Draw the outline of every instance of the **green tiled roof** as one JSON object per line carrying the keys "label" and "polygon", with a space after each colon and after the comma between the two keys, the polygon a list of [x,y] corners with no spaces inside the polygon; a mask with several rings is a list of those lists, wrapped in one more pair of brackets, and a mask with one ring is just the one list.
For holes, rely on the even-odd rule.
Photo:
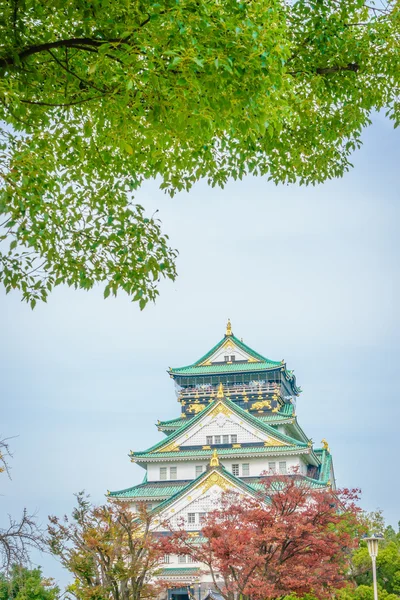
{"label": "green tiled roof", "polygon": [[321,461],[321,467],[320,480],[329,481],[332,464],[332,456],[330,452],[328,452],[324,449],[315,449],[315,453]]}
{"label": "green tiled roof", "polygon": [[279,412],[273,413],[275,412],[271,412],[261,415],[257,415],[256,418],[263,422],[267,423],[277,421],[281,421],[284,419],[289,419],[293,418],[294,406],[290,403],[286,403]]}
{"label": "green tiled roof", "polygon": [[170,374],[183,375],[190,375],[214,373],[250,371],[256,371],[270,369],[274,369],[282,367],[283,363],[279,361],[273,361],[263,356],[256,352],[233,335],[228,338],[233,341],[237,346],[259,362],[247,363],[240,363],[222,364],[207,366],[198,366],[210,357],[223,345],[227,338],[226,335],[208,352],[193,364],[183,367],[170,369]]}
{"label": "green tiled roof", "polygon": [[[161,502],[154,510],[158,511],[165,508],[171,502],[190,489],[209,473],[206,471],[193,480],[188,481],[166,482],[150,482],[146,484],[140,484],[124,490],[115,492],[110,492],[109,497],[119,499],[140,499],[145,497],[155,501],[160,500]],[[308,477],[298,476],[305,480],[315,489],[326,487],[330,476],[330,471],[332,459],[331,454],[321,449],[314,451],[321,456],[322,463],[320,477],[318,480]],[[258,493],[264,490],[263,482],[263,477],[259,476],[242,479],[235,476],[221,466],[220,468],[227,478],[240,487],[251,493],[254,492]]]}
{"label": "green tiled roof", "polygon": [[149,498],[153,500],[163,500],[175,494],[185,488],[190,482],[186,479],[185,481],[173,482],[154,482],[144,483],[119,491],[110,492],[109,497],[125,499],[129,498],[141,500],[145,498]]}
{"label": "green tiled roof", "polygon": [[[267,423],[277,421],[281,421],[286,418],[287,420],[293,416],[294,408],[293,404],[289,403],[286,403],[279,412],[275,413],[271,412],[263,415],[253,415],[262,422]],[[156,424],[159,430],[168,429],[175,429],[189,423],[193,418],[193,416],[185,419],[181,417],[169,420],[164,421],[160,421]]]}
{"label": "green tiled roof", "polygon": [[[290,452],[298,452],[303,451],[307,448],[307,444],[300,442],[296,440],[296,444],[285,446],[271,446],[231,448],[217,448],[219,458],[222,460],[229,457],[255,455],[284,454]],[[151,452],[135,453],[132,455],[135,461],[139,462],[147,462],[148,460],[157,459],[173,460],[177,458],[189,458],[208,459],[211,455],[211,450],[205,450],[198,448],[199,449],[181,450],[173,452]]]}
{"label": "green tiled roof", "polygon": [[[285,443],[299,447],[305,447],[308,445],[278,431],[268,424],[263,422],[225,397],[222,401],[234,412],[252,425],[262,430],[266,433]],[[143,457],[150,454],[154,459],[159,453],[154,452],[169,444],[186,430],[205,416],[209,412],[214,409],[215,405],[220,400],[216,400],[208,405],[199,413],[170,435],[154,445],[145,451],[139,452],[131,453],[131,457]],[[177,452],[168,452],[168,455],[172,457],[177,456]],[[221,450],[221,457],[225,450]],[[162,458],[166,458],[164,452]]]}
{"label": "green tiled roof", "polygon": [[262,371],[279,368],[283,365],[280,363],[275,363],[271,361],[264,361],[251,363],[243,362],[224,363],[202,366],[189,366],[170,370],[171,374],[182,375],[201,375],[249,371],[252,372]]}
{"label": "green tiled roof", "polygon": [[199,567],[182,567],[180,568],[164,568],[158,576],[160,577],[173,576],[184,576],[197,575],[200,571]]}
{"label": "green tiled roof", "polygon": [[[153,500],[164,500],[154,510],[161,508],[165,508],[166,504],[178,497],[184,492],[190,489],[202,479],[209,475],[209,470],[203,472],[196,478],[192,480],[187,480],[177,481],[173,483],[170,481],[157,481],[139,484],[130,488],[120,491],[115,491],[108,494],[109,498],[125,499],[130,498],[134,499],[149,498]],[[252,493],[254,490],[243,481],[232,474],[222,466],[219,468],[227,478],[240,487]]]}
{"label": "green tiled roof", "polygon": [[175,429],[189,422],[193,417],[184,418],[180,417],[177,418],[165,421],[159,421],[157,424],[158,429],[162,431],[165,429]]}

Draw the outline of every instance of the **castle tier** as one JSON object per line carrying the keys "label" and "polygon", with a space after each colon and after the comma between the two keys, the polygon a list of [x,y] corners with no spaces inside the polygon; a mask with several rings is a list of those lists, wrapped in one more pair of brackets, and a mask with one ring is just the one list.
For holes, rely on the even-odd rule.
{"label": "castle tier", "polygon": [[[232,489],[243,495],[254,496],[262,489],[261,478],[278,472],[292,474],[307,480],[313,488],[322,488],[335,485],[331,453],[324,439],[321,448],[315,448],[298,423],[295,410],[297,397],[301,391],[292,372],[288,370],[284,361],[272,361],[257,353],[233,335],[231,325],[228,320],[225,336],[206,354],[192,365],[168,370],[174,380],[181,411],[179,418],[157,423],[158,429],[167,436],[149,449],[130,453],[131,459],[146,471],[142,483],[127,489],[107,493],[111,500],[128,502],[134,511],[143,502],[153,511],[155,527],[162,531],[161,523],[167,520],[172,526],[184,518],[186,529],[196,535],[206,514],[216,506],[222,490]],[[211,583],[196,563],[186,564],[186,557],[166,556],[162,577],[172,582],[167,600],[187,600],[191,595],[201,600],[208,594]],[[187,586],[179,588],[174,587],[174,582],[185,582]]]}

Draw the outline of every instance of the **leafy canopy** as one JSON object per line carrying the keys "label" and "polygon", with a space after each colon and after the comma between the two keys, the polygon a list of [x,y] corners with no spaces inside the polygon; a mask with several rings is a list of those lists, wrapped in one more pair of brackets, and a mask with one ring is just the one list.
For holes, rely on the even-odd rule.
{"label": "leafy canopy", "polygon": [[0,600],[56,600],[59,596],[59,590],[51,579],[43,578],[40,567],[31,570],[15,564],[8,576],[0,573]]}
{"label": "leafy canopy", "polygon": [[[383,534],[383,539],[379,543],[379,549],[376,561],[377,569],[377,581],[381,591],[380,596],[384,597],[386,593],[400,596],[400,522],[396,533],[392,526],[385,526],[381,511],[378,511],[369,515],[369,520],[372,526],[370,530]],[[369,585],[372,592],[372,567],[366,543],[362,542],[361,546],[354,553],[352,561],[355,580],[360,587],[367,590]],[[368,592],[366,590],[366,600],[370,600],[367,597]],[[373,530],[374,524],[379,526]]]}
{"label": "leafy canopy", "polygon": [[248,600],[264,600],[268,598],[282,598],[291,592],[300,596],[311,592],[318,598],[331,598],[333,592],[346,584],[351,550],[356,545],[361,526],[357,519],[358,511],[355,505],[358,490],[330,491],[313,490],[305,480],[291,476],[267,476],[259,500],[242,498],[228,492],[222,499],[222,507],[208,513],[199,538],[194,538],[184,531],[184,523],[177,533],[171,532],[170,552],[191,556],[204,564],[211,575],[215,586],[225,600],[233,600],[238,597]]}
{"label": "leafy canopy", "polygon": [[153,577],[160,571],[161,559],[164,551],[162,545],[152,534],[150,529],[152,522],[150,514],[143,507],[135,514],[127,504],[110,504],[102,506],[92,506],[82,492],[77,497],[77,504],[71,518],[60,519],[56,517],[50,517],[47,542],[51,552],[74,577],[74,583],[67,588],[78,600],[92,599],[125,600],[142,600],[156,598],[159,594],[162,587]]}
{"label": "leafy canopy", "polygon": [[146,217],[143,208],[133,203],[132,196],[145,179],[156,178],[171,196],[178,190],[187,190],[202,177],[212,185],[224,185],[229,178],[241,178],[247,174],[267,174],[275,182],[314,183],[342,175],[350,167],[349,156],[360,144],[361,130],[370,123],[371,111],[385,108],[397,126],[399,119],[399,0],[389,0],[384,7],[359,0],[201,0],[0,0],[0,118],[3,124],[0,140],[0,211],[3,215],[2,281],[7,291],[17,288],[32,306],[61,283],[89,290],[97,282],[105,282],[105,296],[123,289],[144,307],[147,301],[155,299],[160,277],[176,278],[175,254],[155,217]]}

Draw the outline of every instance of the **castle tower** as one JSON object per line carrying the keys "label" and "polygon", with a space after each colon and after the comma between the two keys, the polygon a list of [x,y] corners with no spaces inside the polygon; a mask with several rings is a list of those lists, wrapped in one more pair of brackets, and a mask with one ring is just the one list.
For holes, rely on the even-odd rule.
{"label": "castle tower", "polygon": [[[216,507],[221,491],[231,489],[245,496],[254,496],[262,487],[261,478],[278,473],[296,473],[296,477],[306,477],[312,487],[321,489],[334,484],[332,457],[326,441],[322,439],[322,448],[315,448],[300,426],[295,412],[296,400],[301,391],[297,384],[293,372],[287,369],[285,361],[272,361],[256,352],[234,336],[229,320],[224,337],[208,352],[196,362],[188,366],[169,369],[169,376],[174,379],[178,400],[181,406],[179,417],[168,421],[158,422],[158,429],[167,436],[148,450],[131,452],[131,459],[146,471],[143,482],[125,490],[110,492],[108,498],[118,501],[128,502],[134,511],[143,501],[153,512],[156,526],[161,531],[161,523],[167,520],[172,526],[183,518],[186,529],[196,535],[206,514]],[[200,564],[186,562],[187,557],[167,556],[162,577],[172,582],[167,600],[189,600],[189,593],[202,600],[211,586],[206,576],[200,574]],[[174,582],[186,582],[188,587],[173,589]]]}

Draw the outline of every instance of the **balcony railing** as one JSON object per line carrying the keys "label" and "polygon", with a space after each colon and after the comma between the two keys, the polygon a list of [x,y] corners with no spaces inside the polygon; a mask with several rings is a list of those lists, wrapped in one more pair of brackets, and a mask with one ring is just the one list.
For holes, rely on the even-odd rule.
{"label": "balcony railing", "polygon": [[[263,396],[268,395],[276,395],[277,397],[281,397],[281,389],[279,384],[271,382],[262,383],[249,384],[234,384],[224,386],[224,396],[250,396],[259,395]],[[214,386],[207,386],[202,386],[187,388],[182,388],[179,390],[178,401],[182,400],[189,401],[204,398],[214,398],[217,394],[217,388]]]}

